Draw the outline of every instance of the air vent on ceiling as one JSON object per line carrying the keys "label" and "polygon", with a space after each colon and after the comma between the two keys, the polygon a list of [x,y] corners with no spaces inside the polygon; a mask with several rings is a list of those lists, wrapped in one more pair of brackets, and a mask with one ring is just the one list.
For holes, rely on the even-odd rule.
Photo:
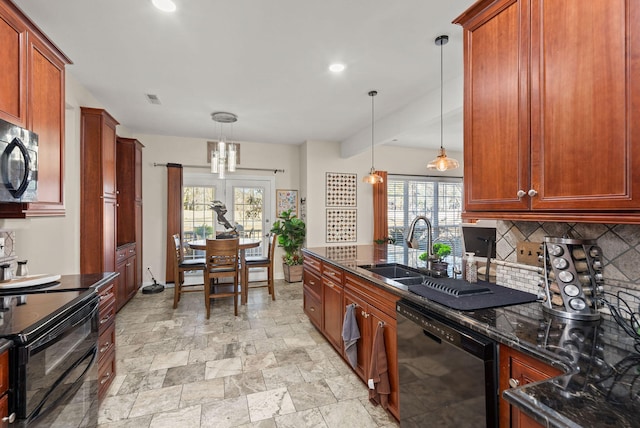
{"label": "air vent on ceiling", "polygon": [[158,96],[154,94],[145,94],[146,97],[149,102],[149,103],[159,105],[161,104],[161,102]]}

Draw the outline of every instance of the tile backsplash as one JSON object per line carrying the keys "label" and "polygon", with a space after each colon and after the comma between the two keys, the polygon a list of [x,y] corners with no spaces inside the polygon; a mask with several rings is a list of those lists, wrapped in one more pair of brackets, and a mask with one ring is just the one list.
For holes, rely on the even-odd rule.
{"label": "tile backsplash", "polygon": [[0,238],[4,238],[4,246],[0,250],[0,264],[8,263],[14,265],[16,264],[15,243],[15,232],[8,230],[0,229]]}
{"label": "tile backsplash", "polygon": [[595,239],[602,250],[604,265],[603,271],[605,292],[612,293],[604,296],[614,304],[618,293],[629,305],[632,311],[639,312],[640,298],[640,225],[604,224],[525,222],[511,221],[498,221],[496,227],[497,284],[536,293],[539,268],[517,264],[516,246],[519,241],[542,243],[545,236],[561,237],[570,236],[577,239]]}

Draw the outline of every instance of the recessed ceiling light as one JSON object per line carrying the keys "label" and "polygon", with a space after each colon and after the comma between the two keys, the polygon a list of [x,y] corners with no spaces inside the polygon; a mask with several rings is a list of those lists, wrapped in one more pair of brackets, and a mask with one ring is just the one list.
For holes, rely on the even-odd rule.
{"label": "recessed ceiling light", "polygon": [[157,8],[163,11],[168,12],[173,12],[176,10],[176,6],[174,2],[171,0],[152,0],[153,5]]}
{"label": "recessed ceiling light", "polygon": [[345,67],[346,68],[344,64],[338,63],[334,63],[329,66],[329,70],[332,72],[337,73],[344,71]]}

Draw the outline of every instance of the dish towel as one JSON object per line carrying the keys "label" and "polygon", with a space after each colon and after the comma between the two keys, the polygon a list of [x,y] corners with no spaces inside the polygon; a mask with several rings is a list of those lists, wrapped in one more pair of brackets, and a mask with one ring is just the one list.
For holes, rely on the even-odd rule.
{"label": "dish towel", "polygon": [[345,353],[349,362],[354,369],[357,363],[357,340],[361,337],[356,318],[355,317],[355,312],[356,304],[351,304],[346,306],[346,308],[342,332],[342,338],[344,343]]}
{"label": "dish towel", "polygon": [[388,367],[385,343],[384,338],[384,324],[379,322],[374,338],[372,349],[368,383],[369,391],[369,399],[375,405],[381,405],[384,409],[388,409],[388,401],[390,393],[390,383],[388,373]]}

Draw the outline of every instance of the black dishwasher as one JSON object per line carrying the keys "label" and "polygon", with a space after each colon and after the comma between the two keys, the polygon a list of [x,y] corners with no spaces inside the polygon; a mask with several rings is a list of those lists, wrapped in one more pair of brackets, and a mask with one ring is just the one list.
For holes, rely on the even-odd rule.
{"label": "black dishwasher", "polygon": [[428,426],[451,427],[498,427],[497,412],[498,393],[497,382],[497,354],[495,342],[454,323],[420,306],[406,300],[401,300],[396,304],[397,314],[398,360],[400,399],[400,422],[402,427],[423,427]]}

